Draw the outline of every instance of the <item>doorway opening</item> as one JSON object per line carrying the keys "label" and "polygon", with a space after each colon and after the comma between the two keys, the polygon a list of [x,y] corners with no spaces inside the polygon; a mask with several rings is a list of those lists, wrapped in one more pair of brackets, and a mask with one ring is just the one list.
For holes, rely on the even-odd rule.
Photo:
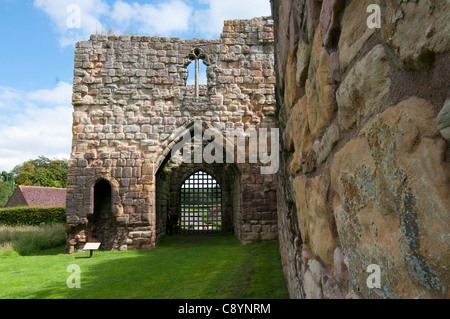
{"label": "doorway opening", "polygon": [[101,250],[108,250],[112,248],[116,227],[115,220],[112,211],[112,190],[111,185],[106,179],[101,179],[93,186],[93,213],[88,216],[88,242],[101,242]]}
{"label": "doorway opening", "polygon": [[180,215],[180,234],[194,234],[217,233],[222,232],[222,190],[218,182],[210,175],[203,171],[197,171],[186,179],[181,188],[180,195],[181,197],[180,202],[181,206]]}

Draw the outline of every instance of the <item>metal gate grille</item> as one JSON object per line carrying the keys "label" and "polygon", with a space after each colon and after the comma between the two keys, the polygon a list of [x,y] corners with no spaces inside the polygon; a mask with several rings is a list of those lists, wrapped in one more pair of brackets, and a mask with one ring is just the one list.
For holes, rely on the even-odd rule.
{"label": "metal gate grille", "polygon": [[187,178],[181,188],[181,205],[180,228],[180,234],[214,233],[222,231],[221,191],[220,186],[215,179],[208,174],[202,171],[198,171]]}

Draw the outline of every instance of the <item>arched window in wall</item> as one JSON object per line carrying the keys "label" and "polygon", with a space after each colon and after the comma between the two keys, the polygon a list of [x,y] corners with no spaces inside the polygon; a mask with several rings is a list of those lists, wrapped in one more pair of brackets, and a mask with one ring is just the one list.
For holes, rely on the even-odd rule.
{"label": "arched window in wall", "polygon": [[[199,85],[206,85],[207,83],[207,75],[206,71],[208,67],[204,64],[202,59],[200,59],[198,65],[199,63],[199,67],[198,80]],[[189,85],[195,85],[196,81],[195,80],[195,61],[193,61],[187,66],[188,72],[188,76],[186,84]]]}
{"label": "arched window in wall", "polygon": [[199,95],[199,85],[207,84],[207,75],[206,71],[207,65],[203,62],[206,56],[199,48],[195,48],[188,56],[192,61],[188,66],[188,76],[186,84],[195,86],[195,94],[197,98]]}

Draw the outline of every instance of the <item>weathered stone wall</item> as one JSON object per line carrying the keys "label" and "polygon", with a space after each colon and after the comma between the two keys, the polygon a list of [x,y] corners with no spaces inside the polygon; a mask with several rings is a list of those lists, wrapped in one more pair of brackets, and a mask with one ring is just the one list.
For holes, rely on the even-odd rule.
{"label": "weathered stone wall", "polygon": [[[338,0],[272,0],[275,35],[275,50],[277,109],[282,138],[281,167],[279,174],[278,207],[280,246],[284,270],[292,298],[447,298],[450,280],[449,228],[450,190],[449,110],[450,106],[450,5],[448,1]],[[366,22],[371,12],[366,11],[371,3],[381,7],[381,28],[369,29]],[[369,288],[367,267],[373,263],[380,267],[380,288]]]}
{"label": "weathered stone wall", "polygon": [[[130,249],[153,248],[165,225],[163,207],[170,206],[167,181],[161,181],[161,198],[157,198],[156,174],[168,160],[181,131],[188,128],[194,120],[200,120],[207,127],[213,127],[225,133],[226,129],[243,130],[250,128],[274,128],[276,124],[274,91],[275,83],[273,52],[273,21],[268,17],[249,20],[226,21],[221,38],[216,40],[168,38],[164,37],[92,35],[90,40],[77,43],[75,53],[73,91],[73,143],[68,173],[67,216],[68,253],[92,238],[88,217],[93,214],[93,187],[101,179],[107,180],[112,186],[112,211],[116,224],[107,235],[111,246],[106,249]],[[260,175],[259,165],[237,164],[239,182],[244,200],[231,200],[241,203],[239,218],[239,239],[244,242],[272,238],[277,235],[276,194],[276,177]],[[185,84],[188,74],[187,67],[195,56],[202,58],[207,67],[208,84],[200,86],[197,97],[194,86]]]}
{"label": "weathered stone wall", "polygon": [[169,208],[174,211],[172,207],[170,207],[171,202],[170,199],[170,177],[166,174],[156,174],[155,181],[156,179],[156,186],[157,194],[155,200],[156,208],[155,210],[156,216],[155,220],[156,224],[156,243],[159,243],[162,238],[166,235],[167,219],[167,212]]}

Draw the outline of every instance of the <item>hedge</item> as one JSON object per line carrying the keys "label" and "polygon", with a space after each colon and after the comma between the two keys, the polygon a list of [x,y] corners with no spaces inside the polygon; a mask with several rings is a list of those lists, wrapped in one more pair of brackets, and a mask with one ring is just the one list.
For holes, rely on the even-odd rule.
{"label": "hedge", "polygon": [[44,224],[65,223],[66,219],[64,206],[50,207],[34,206],[36,207],[20,207],[6,208],[0,209],[0,225],[14,226],[17,225],[40,225]]}

